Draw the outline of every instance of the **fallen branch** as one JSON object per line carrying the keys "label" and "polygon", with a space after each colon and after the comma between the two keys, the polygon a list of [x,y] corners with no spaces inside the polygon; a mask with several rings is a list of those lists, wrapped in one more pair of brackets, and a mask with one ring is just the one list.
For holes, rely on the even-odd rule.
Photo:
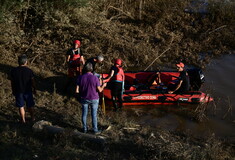
{"label": "fallen branch", "polygon": [[169,46],[168,44],[169,47],[157,57],[156,57],[152,63],[147,67],[146,67],[144,71],[145,71],[158,59],[165,53],[169,50],[170,50],[170,46],[171,46],[173,42],[175,37],[173,32],[172,34],[171,32],[171,38]]}
{"label": "fallen branch", "polygon": [[108,127],[105,131],[111,130],[111,128],[113,127],[109,126]]}
{"label": "fallen branch", "polygon": [[33,64],[33,63],[37,57],[39,57],[40,54],[39,53],[35,56],[34,56],[30,63]]}
{"label": "fallen branch", "polygon": [[223,28],[227,27],[227,25],[222,25],[224,26],[221,26],[209,32],[208,34],[210,34]]}
{"label": "fallen branch", "polygon": [[[113,9],[118,11],[122,13],[124,15],[132,19],[136,19],[134,17],[120,9],[112,6],[110,6],[109,5],[108,10],[111,9]],[[112,17],[111,19],[113,19]]]}
{"label": "fallen branch", "polygon": [[168,142],[165,138],[164,139],[162,135],[159,135],[159,136],[164,142],[164,143]]}
{"label": "fallen branch", "polygon": [[30,49],[34,42],[34,40],[30,43],[29,47],[23,52],[25,53]]}
{"label": "fallen branch", "polygon": [[129,127],[125,127],[122,129],[127,130],[139,130],[139,128]]}
{"label": "fallen branch", "polygon": [[[63,128],[58,126],[53,126],[50,122],[42,120],[37,122],[33,125],[33,130],[36,132],[45,132],[51,134],[60,134],[65,133],[66,129]],[[99,143],[104,144],[106,141],[106,137],[99,135],[83,133],[76,130],[71,133],[73,134],[68,134],[74,136],[75,138],[86,139],[92,141],[96,143]]]}
{"label": "fallen branch", "polygon": [[163,52],[157,57],[156,57],[152,63],[147,67],[146,67],[144,71],[146,71],[153,63],[165,53],[171,48],[166,49],[164,52]]}

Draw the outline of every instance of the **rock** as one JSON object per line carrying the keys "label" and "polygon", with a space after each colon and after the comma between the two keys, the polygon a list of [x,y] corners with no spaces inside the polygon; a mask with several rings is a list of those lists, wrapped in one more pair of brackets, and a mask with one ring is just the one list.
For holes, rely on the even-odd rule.
{"label": "rock", "polygon": [[43,120],[36,122],[32,127],[35,132],[41,132],[44,128],[46,126],[52,126],[52,123],[44,120]]}
{"label": "rock", "polygon": [[[46,133],[44,132],[51,134],[58,134],[65,133],[66,135],[66,129],[63,128],[58,126],[53,126],[52,123],[47,121],[42,120],[37,122],[32,126],[32,127],[35,132],[39,132]],[[80,132],[76,130],[70,135],[76,138],[83,139],[84,139],[95,142],[95,143],[104,144],[106,141],[106,137],[99,135],[84,133]],[[111,127],[109,128],[108,126],[109,130]]]}

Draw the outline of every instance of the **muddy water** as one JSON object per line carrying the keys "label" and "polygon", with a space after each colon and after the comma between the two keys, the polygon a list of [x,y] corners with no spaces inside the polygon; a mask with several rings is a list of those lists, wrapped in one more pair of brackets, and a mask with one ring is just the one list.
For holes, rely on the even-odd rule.
{"label": "muddy water", "polygon": [[205,71],[206,81],[205,87],[203,87],[203,89],[206,93],[206,91],[212,92],[211,93],[215,99],[216,104],[218,107],[218,114],[222,114],[229,109],[232,108],[232,112],[229,112],[228,116],[225,117],[231,119],[235,120],[235,55],[233,54],[231,55],[227,55],[223,57],[220,59],[213,60],[207,67]]}
{"label": "muddy water", "polygon": [[196,135],[209,135],[213,133],[217,136],[230,140],[235,142],[235,55],[226,55],[226,56],[213,60],[207,67],[204,72],[206,79],[205,83],[201,89],[203,92],[210,93],[213,98],[214,98],[214,102],[208,105],[207,108],[206,117],[200,122],[196,121],[193,117],[193,110],[197,106],[193,105],[185,107],[173,106],[149,106],[145,107],[143,106],[127,108],[125,110],[127,114],[131,114],[140,124],[152,127],[153,128],[163,128],[167,129],[171,131],[182,131],[189,132]]}

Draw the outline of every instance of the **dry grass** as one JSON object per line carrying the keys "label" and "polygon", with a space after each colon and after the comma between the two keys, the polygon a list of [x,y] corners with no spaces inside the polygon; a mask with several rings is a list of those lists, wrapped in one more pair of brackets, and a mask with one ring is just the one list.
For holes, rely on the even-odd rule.
{"label": "dry grass", "polygon": [[[5,14],[5,18],[9,20],[1,24],[1,27],[4,31],[1,36],[2,46],[1,44],[2,51],[6,53],[12,52],[9,57],[1,56],[6,61],[14,62],[15,57],[20,54],[25,53],[29,56],[32,64],[37,67],[40,64],[41,69],[65,73],[65,61],[64,54],[69,47],[73,39],[78,39],[82,40],[82,46],[86,58],[103,53],[106,59],[105,64],[107,70],[113,58],[120,57],[123,59],[127,67],[137,67],[141,69],[154,58],[158,57],[166,48],[171,48],[167,53],[160,57],[156,64],[171,63],[176,59],[181,58],[187,63],[198,65],[202,65],[209,60],[201,57],[207,57],[208,54],[216,55],[225,51],[233,49],[234,44],[233,37],[234,23],[233,5],[225,6],[227,9],[216,8],[214,4],[211,13],[204,18],[198,20],[198,15],[191,15],[183,12],[184,7],[187,6],[187,2],[167,0],[168,1],[142,0],[142,7],[140,7],[140,1],[125,1],[98,0],[90,2],[87,7],[77,8],[67,4],[43,3],[37,2],[23,3],[21,8],[13,8],[16,10],[15,14]],[[201,55],[195,54],[196,53],[201,53]],[[222,13],[218,14],[219,10]]]}
{"label": "dry grass", "polygon": [[[78,1],[74,0],[57,3],[50,1],[27,0],[16,3],[13,1],[1,1],[2,5],[0,27],[0,68],[1,103],[0,118],[1,123],[0,128],[0,154],[2,159],[135,159],[233,159],[235,149],[225,145],[216,138],[196,138],[184,133],[173,133],[141,126],[131,119],[124,113],[111,113],[107,116],[99,115],[99,126],[104,128],[111,125],[112,129],[103,133],[109,138],[109,143],[102,147],[94,145],[94,147],[85,141],[74,142],[68,135],[59,136],[41,135],[32,132],[30,123],[24,126],[17,124],[18,114],[14,105],[14,99],[11,94],[9,75],[11,68],[17,65],[16,57],[24,52],[29,57],[30,65],[36,75],[38,91],[35,97],[36,103],[36,120],[44,119],[69,130],[81,129],[81,106],[73,96],[72,89],[70,94],[64,93],[62,89],[66,79],[65,53],[74,39],[80,39],[86,59],[98,54],[103,54],[106,60],[103,66],[107,72],[113,58],[120,57],[124,60],[126,69],[134,67],[137,69],[142,70],[156,58],[160,56],[153,66],[169,64],[179,58],[183,58],[185,62],[203,67],[212,56],[219,55],[226,51],[234,49],[234,23],[233,5],[220,8],[214,7],[211,14],[198,21],[198,15],[190,15],[183,12],[186,2],[169,0],[142,0],[138,1],[130,0],[108,0]],[[137,130],[129,130],[123,128],[137,128]],[[161,55],[167,48],[171,48],[167,52]]]}

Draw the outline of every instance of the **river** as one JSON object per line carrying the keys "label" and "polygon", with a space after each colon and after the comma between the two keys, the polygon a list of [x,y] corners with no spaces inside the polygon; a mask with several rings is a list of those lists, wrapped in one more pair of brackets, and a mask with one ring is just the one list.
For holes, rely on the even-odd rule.
{"label": "river", "polygon": [[[210,94],[214,98],[214,102],[208,104],[207,109],[205,113],[206,116],[200,122],[191,117],[194,110],[187,110],[178,106],[149,106],[127,107],[124,109],[127,114],[131,114],[141,125],[149,126],[153,128],[162,128],[166,129],[170,131],[180,131],[189,132],[195,135],[210,135],[213,133],[217,136],[226,139],[230,141],[235,142],[235,55],[234,54],[230,55],[227,55],[211,61],[203,71],[206,78],[206,82],[204,84],[201,89],[202,91]],[[194,106],[188,106],[189,108]]]}

